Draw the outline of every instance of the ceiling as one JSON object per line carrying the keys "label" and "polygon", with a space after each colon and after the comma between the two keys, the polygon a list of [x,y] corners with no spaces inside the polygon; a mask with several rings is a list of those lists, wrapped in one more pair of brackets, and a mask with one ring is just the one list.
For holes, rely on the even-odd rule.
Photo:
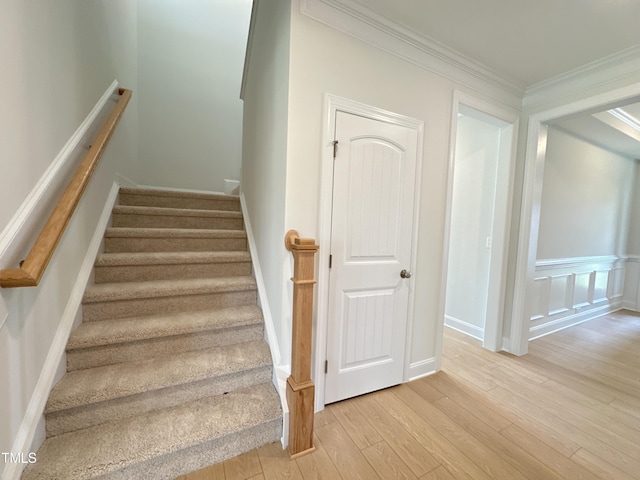
{"label": "ceiling", "polygon": [[527,87],[615,53],[640,44],[640,0],[352,0],[376,13],[421,35],[442,44],[482,64],[503,77]]}
{"label": "ceiling", "polygon": [[[640,0],[338,0],[344,3],[355,3],[414,33],[443,45],[491,70],[503,78],[526,88],[627,49],[640,46]],[[640,104],[625,106],[614,116],[607,112],[584,114],[556,120],[554,124],[575,135],[630,158],[640,158],[640,130],[636,130],[619,119],[629,115],[640,129]]]}
{"label": "ceiling", "polygon": [[592,143],[629,158],[640,159],[640,102],[614,109],[593,114],[583,114],[566,117],[554,120],[551,124]]}

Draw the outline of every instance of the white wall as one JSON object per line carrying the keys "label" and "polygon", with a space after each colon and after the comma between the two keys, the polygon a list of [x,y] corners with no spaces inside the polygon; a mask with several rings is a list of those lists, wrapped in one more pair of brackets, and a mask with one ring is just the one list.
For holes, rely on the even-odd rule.
{"label": "white wall", "polygon": [[[442,325],[439,309],[443,285],[441,281],[447,173],[453,90],[458,89],[471,93],[468,88],[330,28],[299,13],[298,2],[293,2],[291,36],[291,59],[288,155],[285,228],[295,228],[304,236],[317,238],[319,229],[319,207],[321,160],[323,151],[331,146],[322,144],[324,95],[328,93],[424,121],[425,127],[419,223],[417,266],[414,276],[415,299],[409,365],[425,364],[432,360],[437,364],[438,332]],[[325,261],[322,244],[318,261]],[[474,95],[482,97],[482,93],[474,91]]]}
{"label": "white wall", "polygon": [[629,222],[629,230],[626,253],[630,255],[640,255],[640,163],[637,159],[634,163],[633,174],[633,191],[631,203]]}
{"label": "white wall", "polygon": [[285,203],[289,93],[289,74],[290,6],[287,0],[264,0],[257,3],[257,17],[244,96],[244,128],[241,190],[244,195],[257,249],[259,263],[264,279],[277,345],[270,345],[279,350],[274,356],[281,357],[280,365],[289,364],[291,344],[291,327],[287,317],[292,308],[283,301],[287,287],[283,281],[285,265],[291,255],[284,247],[285,221]]}
{"label": "white wall", "polygon": [[500,127],[466,114],[458,117],[457,127],[453,190],[445,315],[445,324],[462,330],[480,339],[484,338],[484,330],[487,308],[487,298],[489,286],[489,273],[491,258],[491,248],[487,246],[487,238],[492,237],[495,203]]}
{"label": "white wall", "polygon": [[[0,18],[0,62],[2,69],[0,80],[0,187],[3,199],[0,209],[0,232],[8,225],[23,201],[52,161],[111,83],[117,78],[122,86],[136,90],[135,45],[129,42],[135,37],[136,7],[127,0],[62,0],[55,2],[40,0],[7,0]],[[0,289],[0,304],[4,304],[9,316],[0,331],[0,452],[11,451],[29,405],[82,262],[116,172],[131,176],[135,175],[135,140],[128,131],[135,128],[135,115],[128,112],[92,180],[39,286],[34,288]],[[11,255],[0,258],[0,266],[14,266],[29,246],[18,248]],[[36,444],[44,436],[41,428],[36,436]],[[47,206],[40,206],[36,211],[42,215]],[[0,460],[0,471],[6,466]]]}
{"label": "white wall", "polygon": [[637,266],[626,261],[628,240],[637,236],[636,229],[630,221],[637,213],[637,207],[631,207],[638,198],[636,174],[636,162],[592,144],[554,127],[549,127],[544,169],[536,268],[534,280],[527,291],[528,301],[531,307],[529,339],[541,336],[622,307],[636,308],[635,298],[638,287],[638,278],[632,278]]}
{"label": "white wall", "polygon": [[139,29],[139,51],[140,179],[142,184],[203,190],[224,191],[224,178],[240,180],[242,140],[242,103],[239,97],[251,4],[251,0],[138,0]]}
{"label": "white wall", "polygon": [[546,259],[625,254],[635,167],[635,162],[591,144],[554,127],[549,128],[544,172],[537,259]]}

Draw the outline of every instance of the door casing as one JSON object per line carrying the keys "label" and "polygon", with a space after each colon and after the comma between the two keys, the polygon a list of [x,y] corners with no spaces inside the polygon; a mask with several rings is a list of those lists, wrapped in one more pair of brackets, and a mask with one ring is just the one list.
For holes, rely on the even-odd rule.
{"label": "door casing", "polygon": [[503,327],[509,240],[512,211],[511,207],[512,201],[516,158],[519,116],[515,110],[484,101],[459,91],[454,91],[453,100],[445,220],[443,255],[442,286],[438,318],[442,320],[437,336],[438,345],[436,351],[439,359],[441,355],[446,298],[446,290],[448,271],[449,243],[450,239],[457,125],[458,114],[463,106],[465,106],[499,120],[505,124],[501,129],[500,149],[496,187],[492,238],[493,242],[492,246],[486,321],[484,329],[483,347],[496,352],[503,348]]}
{"label": "door casing", "polygon": [[[416,271],[417,245],[419,225],[420,188],[422,172],[422,164],[424,133],[424,122],[419,120],[333,95],[327,93],[325,100],[322,147],[322,162],[319,230],[318,241],[320,248],[318,259],[317,312],[314,334],[314,356],[315,408],[317,412],[324,408],[325,388],[325,377],[324,370],[327,346],[328,305],[329,301],[329,251],[323,251],[323,245],[330,245],[331,235],[333,188],[333,143],[336,112],[343,112],[410,128],[417,131],[417,155],[415,193],[414,200],[416,208],[414,212],[410,271]],[[410,343],[414,318],[414,286],[410,285],[407,327],[407,337],[405,348],[404,382],[408,381],[408,368],[410,360]]]}
{"label": "door casing", "polygon": [[640,100],[640,82],[628,86],[589,96],[585,98],[529,115],[525,151],[522,193],[522,201],[520,207],[520,221],[514,285],[514,291],[510,333],[505,350],[516,355],[525,355],[528,351],[531,311],[531,307],[528,303],[527,290],[534,283],[540,217],[539,216],[542,197],[543,177],[545,162],[547,129],[546,123],[561,117],[581,113],[602,111],[624,103],[634,103]]}

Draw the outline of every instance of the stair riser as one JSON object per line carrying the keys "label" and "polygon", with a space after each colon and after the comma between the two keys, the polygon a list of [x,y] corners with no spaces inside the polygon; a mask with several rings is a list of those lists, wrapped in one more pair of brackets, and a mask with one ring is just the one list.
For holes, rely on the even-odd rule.
{"label": "stair riser", "polygon": [[204,278],[238,276],[251,276],[251,262],[235,262],[233,263],[211,263],[189,264],[163,265],[108,266],[98,266],[94,267],[95,283],[108,283],[133,282],[159,280],[174,280],[198,278]]}
{"label": "stair riser", "polygon": [[112,214],[112,227],[160,228],[218,229],[231,230],[240,230],[244,227],[242,218],[208,217],[180,216],[141,215],[117,213]]}
{"label": "stair riser", "polygon": [[267,444],[280,442],[282,434],[282,419],[271,421],[244,431],[218,439],[214,441],[201,444],[175,452],[142,464],[133,465],[125,469],[111,474],[109,480],[151,479],[156,480],[171,480],[183,475],[193,472],[253,450]]}
{"label": "stair riser", "polygon": [[219,199],[209,199],[182,197],[161,196],[128,194],[121,192],[119,198],[119,205],[156,207],[171,208],[194,209],[212,210],[241,211],[240,202],[236,199],[231,200]]}
{"label": "stair riser", "polygon": [[255,305],[257,299],[255,290],[247,290],[245,291],[237,291],[190,295],[174,296],[139,299],[107,301],[83,304],[83,321],[92,321],[149,315],[177,313],[187,311],[197,311],[209,309],[222,308],[244,305]]}
{"label": "stair riser", "polygon": [[148,252],[176,252],[199,251],[247,251],[247,242],[245,238],[143,238],[139,237],[135,238],[108,237],[104,239],[105,249],[105,253]]}
{"label": "stair riser", "polygon": [[141,360],[192,351],[201,350],[218,346],[222,346],[262,339],[264,335],[263,323],[240,327],[167,337],[88,348],[71,350],[67,352],[67,371],[70,371]]}
{"label": "stair riser", "polygon": [[242,371],[231,375],[210,378],[200,381],[147,392],[98,403],[50,413],[46,413],[46,423],[47,437],[50,437],[129,417],[134,417],[152,411],[179,405],[191,401],[207,397],[218,395],[231,391],[270,381],[272,374],[271,366],[269,365],[246,371]]}

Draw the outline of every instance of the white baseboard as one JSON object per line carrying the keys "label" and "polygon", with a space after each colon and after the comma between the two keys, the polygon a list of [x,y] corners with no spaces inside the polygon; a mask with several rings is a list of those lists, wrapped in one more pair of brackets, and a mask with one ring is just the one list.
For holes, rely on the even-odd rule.
{"label": "white baseboard", "polygon": [[227,195],[238,195],[239,192],[240,182],[239,180],[229,179],[224,179],[224,193]]}
{"label": "white baseboard", "polygon": [[289,419],[290,418],[288,404],[286,399],[287,379],[290,374],[290,365],[284,366],[274,366],[274,383],[279,394],[280,398],[283,415],[283,423],[281,443],[284,450],[288,445]]}
{"label": "white baseboard", "polygon": [[445,315],[445,326],[477,339],[483,342],[484,336],[484,329],[481,328],[464,321],[448,315]]}
{"label": "white baseboard", "polygon": [[287,444],[288,418],[288,406],[286,400],[286,380],[290,374],[290,365],[280,365],[281,361],[281,352],[277,339],[276,332],[270,308],[263,277],[250,219],[246,205],[246,201],[244,193],[240,192],[240,199],[249,249],[251,255],[254,274],[257,286],[258,294],[258,299],[263,315],[265,327],[265,340],[269,346],[274,367],[273,383],[280,396],[281,404],[283,412],[283,436],[281,440],[284,448]]}
{"label": "white baseboard", "polygon": [[146,185],[140,185],[136,184],[131,186],[133,187],[143,189],[147,189],[163,191],[173,191],[185,193],[204,194],[210,194],[227,195],[223,192],[193,189],[189,189],[169,187],[152,186]]}
{"label": "white baseboard", "polygon": [[138,184],[134,181],[126,177],[119,173],[116,173],[115,180],[119,187],[134,188],[138,188]]}
{"label": "white baseboard", "polygon": [[407,374],[408,380],[406,381],[412,381],[436,373],[439,369],[435,358],[431,358],[416,362],[410,364],[409,369],[408,376]]}
{"label": "white baseboard", "polygon": [[278,343],[274,324],[270,308],[260,264],[250,219],[246,205],[245,195],[241,192],[240,200],[244,221],[248,244],[252,259],[253,269],[258,291],[258,298],[262,310],[265,323],[265,328],[266,340],[270,347],[273,361],[276,366],[280,365],[281,359],[280,349]]}
{"label": "white baseboard", "polygon": [[[38,425],[41,419],[50,393],[54,385],[58,368],[65,354],[66,346],[81,304],[86,287],[91,275],[96,258],[119,191],[118,183],[114,182],[107,199],[70,295],[38,380],[13,444],[11,452],[29,452],[32,447],[35,452],[40,445],[32,445]],[[8,463],[3,473],[3,480],[18,480],[25,465],[18,463]]]}
{"label": "white baseboard", "polygon": [[530,328],[529,340],[533,340],[585,322],[616,311],[624,308],[621,300],[570,315]]}

